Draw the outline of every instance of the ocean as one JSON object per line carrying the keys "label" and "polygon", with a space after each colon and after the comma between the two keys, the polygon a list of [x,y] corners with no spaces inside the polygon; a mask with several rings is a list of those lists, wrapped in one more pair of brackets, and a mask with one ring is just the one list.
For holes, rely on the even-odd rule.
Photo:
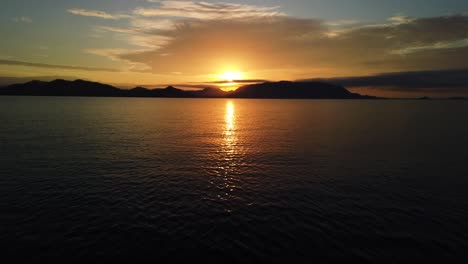
{"label": "ocean", "polygon": [[5,256],[33,262],[60,260],[65,262],[158,261],[195,261],[229,263],[301,263],[347,261],[366,263],[393,263],[413,261],[437,261],[452,262],[466,257],[468,243],[468,105],[466,101],[372,100],[282,100],[41,97],[2,96],[0,100],[0,247]]}

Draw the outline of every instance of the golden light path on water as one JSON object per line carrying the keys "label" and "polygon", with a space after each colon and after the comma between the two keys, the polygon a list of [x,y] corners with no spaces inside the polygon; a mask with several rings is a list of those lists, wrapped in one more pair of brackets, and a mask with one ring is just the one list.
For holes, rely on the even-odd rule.
{"label": "golden light path on water", "polygon": [[229,161],[230,166],[236,166],[236,159],[237,154],[236,147],[237,143],[236,126],[236,116],[235,105],[231,100],[226,103],[225,121],[224,140],[224,145],[225,161]]}
{"label": "golden light path on water", "polygon": [[[238,138],[236,134],[236,115],[235,106],[232,101],[227,101],[225,108],[223,135],[223,142],[221,147],[222,163],[220,168],[222,172],[220,176],[224,177],[223,178],[221,186],[222,191],[223,189],[223,194],[217,196],[223,200],[228,201],[237,187],[236,184],[237,180],[233,178],[233,174],[235,174],[239,162],[239,158],[237,147],[237,142]],[[226,208],[226,211],[230,212],[230,209]]]}
{"label": "golden light path on water", "polygon": [[225,129],[225,139],[228,141],[232,140],[231,136],[233,136],[235,127],[235,110],[234,105],[232,101],[228,101],[226,104],[225,123],[226,128]]}

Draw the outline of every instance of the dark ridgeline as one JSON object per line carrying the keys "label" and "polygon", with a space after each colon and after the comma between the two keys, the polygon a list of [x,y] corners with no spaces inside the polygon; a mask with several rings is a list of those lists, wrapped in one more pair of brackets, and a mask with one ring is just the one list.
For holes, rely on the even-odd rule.
{"label": "dark ridgeline", "polygon": [[180,97],[184,97],[184,91],[173,87],[171,86],[166,87],[168,88],[160,89],[149,89],[142,87],[138,87],[133,89],[127,90],[120,90],[120,95],[126,97],[176,97],[174,98]]}
{"label": "dark ridgeline", "polygon": [[120,94],[121,90],[115,87],[95,82],[84,81],[82,80],[69,81],[58,79],[50,82],[38,81],[32,81],[22,84],[14,84],[0,89],[0,95],[26,95],[49,96],[117,96]]}
{"label": "dark ridgeline", "polygon": [[328,99],[332,98],[337,99],[353,99],[366,98],[366,97],[356,94],[350,92],[341,86],[322,82],[299,82],[281,81],[279,82],[268,82],[243,86],[238,89],[231,94],[230,97],[239,98],[285,98],[296,99],[307,98]]}
{"label": "dark ridgeline", "polygon": [[121,90],[121,96],[128,97],[151,97],[174,98],[219,98],[226,97],[227,93],[219,89],[215,88],[206,88],[202,90],[189,91],[175,88],[172,86],[168,86],[168,87],[161,89],[162,88],[150,89],[142,87],[138,87],[128,90]]}
{"label": "dark ridgeline", "polygon": [[318,99],[367,99],[376,97],[364,96],[350,92],[341,86],[322,82],[290,82],[286,81],[276,82],[267,82],[243,86],[232,92],[226,92],[216,88],[206,88],[201,90],[191,91],[184,90],[172,87],[152,89],[141,87],[137,87],[129,90],[117,88],[109,85],[81,80],[69,81],[59,79],[49,82],[37,81],[33,81],[22,84],[16,84],[0,88],[0,95],[21,95],[44,96],[84,96],[107,97],[152,97],[175,98],[253,98]]}

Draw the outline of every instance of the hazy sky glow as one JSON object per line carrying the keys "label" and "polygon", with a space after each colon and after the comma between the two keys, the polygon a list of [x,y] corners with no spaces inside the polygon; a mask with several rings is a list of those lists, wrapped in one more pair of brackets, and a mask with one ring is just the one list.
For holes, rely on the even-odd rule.
{"label": "hazy sky glow", "polygon": [[431,0],[395,1],[349,0],[345,1],[329,0],[251,0],[224,2],[214,1],[186,1],[128,0],[100,1],[44,0],[40,1],[2,0],[0,32],[3,38],[0,44],[0,76],[18,77],[33,76],[70,76],[117,84],[156,84],[218,81],[225,72],[241,72],[242,77],[248,79],[291,80],[300,79],[371,75],[389,72],[455,69],[468,69],[468,2],[456,0]]}

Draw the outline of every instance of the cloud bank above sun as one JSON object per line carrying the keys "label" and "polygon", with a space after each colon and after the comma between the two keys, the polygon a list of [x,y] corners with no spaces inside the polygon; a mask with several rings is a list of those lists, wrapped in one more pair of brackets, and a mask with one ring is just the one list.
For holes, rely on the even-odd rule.
{"label": "cloud bank above sun", "polygon": [[464,14],[422,18],[414,18],[403,16],[389,17],[385,23],[375,24],[361,23],[353,20],[329,22],[311,18],[298,18],[290,16],[281,11],[279,6],[260,6],[230,3],[215,3],[184,1],[153,1],[156,7],[137,8],[125,14],[111,14],[104,11],[77,9],[68,10],[72,15],[93,16],[107,20],[126,20],[125,26],[96,26],[96,30],[109,32],[125,37],[134,48],[124,49],[100,48],[89,47],[85,52],[129,63],[132,70],[160,74],[182,73],[188,75],[200,75],[207,76],[218,75],[223,68],[233,66],[241,70],[258,75],[263,78],[271,78],[279,74],[285,77],[296,78],[320,75],[325,76],[368,74],[388,71],[407,70],[424,70],[436,68],[459,68],[468,67],[468,62],[460,58],[468,56],[468,16]]}

